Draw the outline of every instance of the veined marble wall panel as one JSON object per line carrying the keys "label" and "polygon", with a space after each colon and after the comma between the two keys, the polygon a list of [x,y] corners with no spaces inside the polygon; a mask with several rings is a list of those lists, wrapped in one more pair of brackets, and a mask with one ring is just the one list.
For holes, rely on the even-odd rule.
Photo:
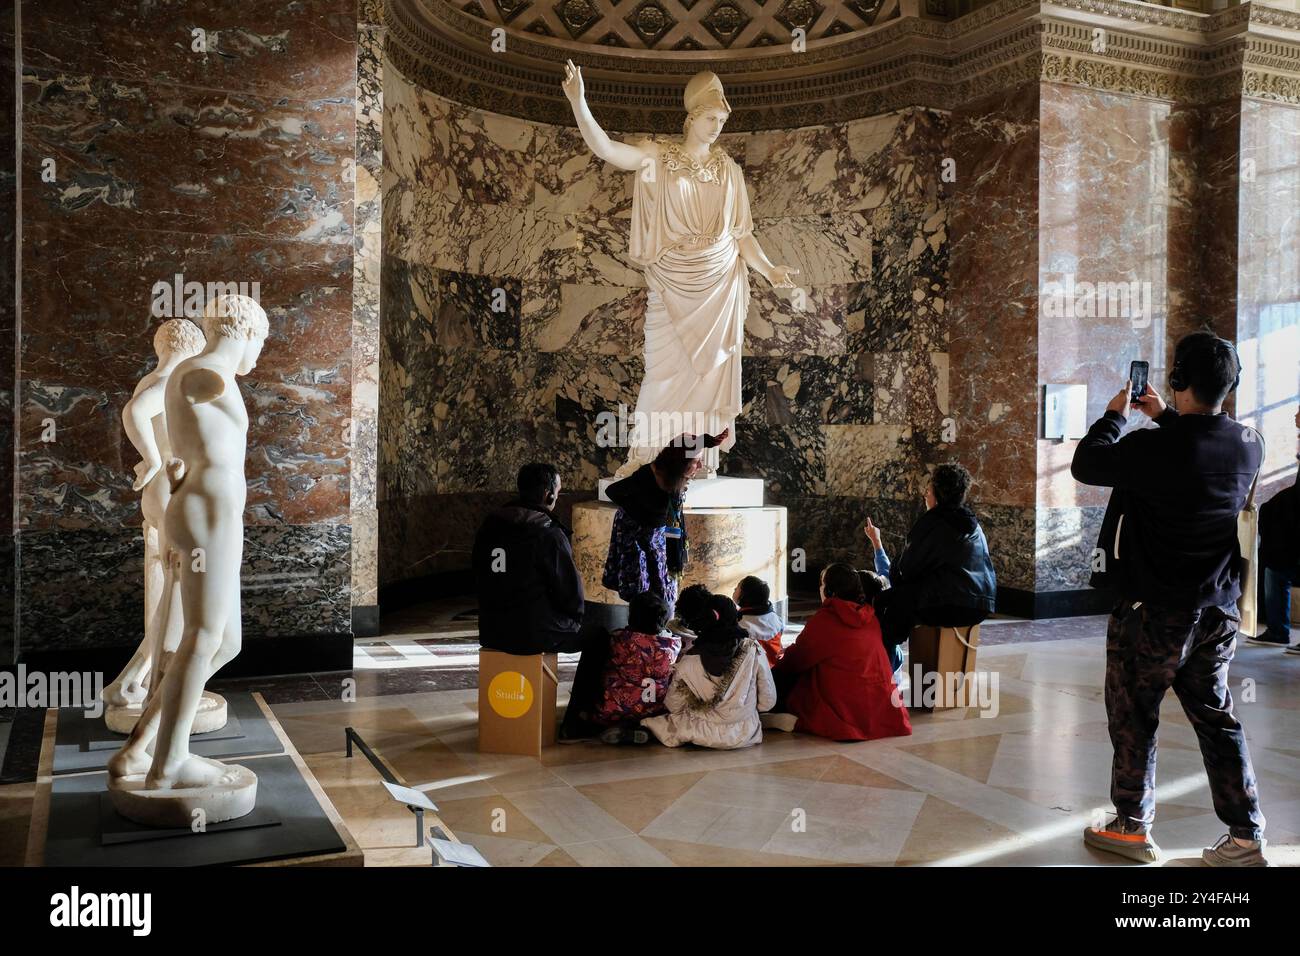
{"label": "veined marble wall panel", "polygon": [[[469,540],[484,511],[510,494],[516,467],[529,460],[554,460],[567,490],[586,495],[622,461],[623,449],[603,443],[596,416],[634,405],[642,373],[644,279],[626,255],[631,177],[591,157],[577,131],[475,112],[410,86],[391,69],[385,73],[384,165],[384,312],[381,372],[380,470],[381,536],[381,579],[387,583],[467,566]],[[909,110],[845,124],[723,136],[723,145],[744,167],[758,237],[771,259],[800,268],[801,302],[752,273],[737,447],[723,460],[726,473],[764,478],[770,503],[806,502],[791,511],[790,535],[821,553],[860,545],[861,496],[911,502],[928,465],[951,456],[941,426],[948,413],[948,216],[937,157],[943,156],[946,121],[942,114]],[[819,514],[818,503],[833,511],[844,505],[848,541],[820,540],[833,526],[822,516],[803,529],[798,514]]]}
{"label": "veined marble wall panel", "polygon": [[[82,0],[22,0],[23,68],[112,77],[131,82],[245,92],[275,99],[330,99],[350,105],[354,95],[355,45],[358,0],[298,0],[291,4],[266,3],[261,0],[223,0],[218,4],[188,0],[167,0],[146,4],[88,4]],[[203,29],[216,53],[200,54],[192,50],[194,29]]]}
{"label": "veined marble wall panel", "polygon": [[[237,0],[217,5],[181,0],[142,5],[23,0],[23,308],[19,355],[18,512],[23,559],[19,595],[24,650],[136,644],[142,574],[125,552],[139,546],[138,496],[129,489],[136,455],[121,430],[120,409],[141,376],[153,366],[153,284],[174,280],[249,284],[268,314],[272,334],[256,370],[240,382],[250,417],[244,594],[245,638],[347,632],[350,572],[349,448],[353,411],[355,205],[377,201],[373,162],[369,182],[356,183],[358,33],[356,0],[309,0],[289,5]],[[95,594],[95,607],[59,608],[72,592]],[[39,441],[46,418],[58,428],[55,441]],[[193,50],[194,29],[204,30],[207,52]],[[53,161],[53,183],[41,178]]]}
{"label": "veined marble wall panel", "polygon": [[[1125,381],[1131,360],[1149,361],[1153,386],[1166,392],[1167,292],[1171,151],[1174,121],[1169,103],[1045,83],[1040,89],[1039,248],[1038,382],[1086,384],[1088,423],[1096,420]],[[1040,590],[1085,588],[1091,573],[1091,554],[1100,517],[1093,513],[1109,499],[1106,490],[1079,485],[1068,472],[1076,442],[1038,439],[1038,526],[1036,556]],[[1078,297],[1077,289],[1106,285],[1108,291],[1091,302]],[[1129,417],[1129,428],[1155,427],[1136,412]],[[1120,287],[1137,296],[1110,295]]]}
{"label": "veined marble wall panel", "polygon": [[[0,89],[0,259],[5,265],[0,268],[0,450],[0,506],[8,516],[13,514],[14,476],[13,466],[16,345],[15,270],[13,266],[17,257],[17,143],[16,134],[17,99],[13,82],[5,82]],[[17,653],[14,623],[14,599],[17,591],[15,531],[11,520],[0,535],[0,666],[14,662]],[[14,76],[17,7],[0,13],[0,72],[9,77]]]}
{"label": "veined marble wall panel", "polygon": [[[19,594],[19,626],[24,651],[76,650],[117,646],[126,637],[136,644],[143,630],[143,545],[139,529],[126,528],[28,531],[21,535],[23,566]],[[349,525],[323,523],[311,525],[249,525],[245,527],[241,595],[243,636],[246,640],[264,637],[301,637],[309,641],[312,634],[340,634],[349,631]]]}
{"label": "veined marble wall panel", "polygon": [[1255,100],[1241,101],[1241,159],[1243,171],[1240,188],[1239,251],[1236,342],[1244,368],[1236,402],[1237,417],[1261,430],[1266,442],[1266,457],[1260,492],[1262,501],[1295,480],[1298,454],[1295,417],[1300,400],[1300,221],[1300,108]]}
{"label": "veined marble wall panel", "polygon": [[[348,485],[344,435],[350,391],[352,249],[337,243],[271,242],[255,236],[221,236],[163,231],[142,233],[132,228],[80,230],[72,214],[63,220],[24,222],[23,434],[34,437],[20,447],[20,528],[115,526],[138,523],[138,496],[130,487],[136,454],[122,430],[119,412],[137,382],[156,362],[150,340],[159,320],[150,315],[151,284],[180,272],[192,278],[259,282],[272,333],[255,372],[239,381],[249,413],[248,522],[300,524],[346,520]],[[37,442],[45,417],[55,418],[57,441]]]}
{"label": "veined marble wall panel", "polygon": [[[1263,430],[1267,445],[1262,498],[1294,479],[1297,399],[1300,391],[1300,236],[1292,214],[1300,205],[1300,108],[1247,99],[1179,109],[1151,100],[1046,84],[1041,92],[1040,273],[1044,286],[1072,272],[1079,282],[1136,281],[1151,288],[1152,315],[1136,317],[1109,310],[1070,319],[1041,314],[1038,325],[1040,382],[1082,382],[1089,386],[1088,418],[1094,421],[1122,382],[1131,358],[1151,361],[1153,385],[1168,396],[1167,369],[1178,337],[1205,327],[1236,341],[1243,364],[1241,387],[1228,406],[1235,415]],[[1039,441],[1037,567],[1040,590],[1085,587],[1090,571],[1090,554],[1108,492],[1078,485],[1068,474],[1075,443]],[[1135,412],[1128,428],[1154,427]]]}

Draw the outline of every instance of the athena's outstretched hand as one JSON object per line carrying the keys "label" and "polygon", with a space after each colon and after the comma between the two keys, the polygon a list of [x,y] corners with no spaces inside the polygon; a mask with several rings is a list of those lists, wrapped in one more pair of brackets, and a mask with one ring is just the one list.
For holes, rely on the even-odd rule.
{"label": "athena's outstretched hand", "polygon": [[565,77],[562,83],[562,88],[570,103],[575,107],[583,101],[585,96],[584,84],[581,72],[581,68],[576,66],[571,59],[566,61],[565,70]]}

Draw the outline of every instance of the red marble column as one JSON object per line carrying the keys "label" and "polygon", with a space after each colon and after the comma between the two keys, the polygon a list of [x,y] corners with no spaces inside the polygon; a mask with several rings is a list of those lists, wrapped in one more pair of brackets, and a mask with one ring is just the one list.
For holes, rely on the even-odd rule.
{"label": "red marble column", "polygon": [[953,112],[950,135],[956,180],[950,187],[952,234],[950,258],[950,391],[958,459],[972,471],[976,484],[973,495],[987,534],[1001,586],[1027,591],[1034,590],[1035,443],[1038,346],[1037,309],[1038,262],[1039,90],[1037,84],[975,100]]}

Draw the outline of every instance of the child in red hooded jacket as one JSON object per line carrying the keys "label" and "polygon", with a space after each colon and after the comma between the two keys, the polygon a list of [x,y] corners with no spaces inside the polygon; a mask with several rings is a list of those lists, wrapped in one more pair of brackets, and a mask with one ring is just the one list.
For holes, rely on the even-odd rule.
{"label": "child in red hooded jacket", "polygon": [[794,644],[788,647],[773,671],[782,700],[776,707],[797,717],[796,730],[836,740],[856,741],[912,734],[907,708],[894,704],[898,696],[892,670],[881,638],[880,627],[870,604],[865,603],[857,570],[843,564],[831,564],[821,573],[822,606],[810,619]]}

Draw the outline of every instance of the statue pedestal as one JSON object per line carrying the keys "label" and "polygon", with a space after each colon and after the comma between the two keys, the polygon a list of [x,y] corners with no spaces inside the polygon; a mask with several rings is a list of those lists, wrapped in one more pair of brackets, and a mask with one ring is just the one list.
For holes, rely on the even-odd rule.
{"label": "statue pedestal", "polygon": [[[763,505],[761,480],[720,477],[692,482],[687,492],[685,519],[691,554],[680,585],[703,584],[713,592],[730,596],[741,578],[753,574],[770,584],[772,603],[784,617],[787,606],[787,515],[785,507]],[[626,625],[627,604],[601,583],[616,506],[604,499],[576,504],[572,512],[573,550],[587,600],[587,619],[612,629]],[[601,494],[609,483],[602,480]]]}

